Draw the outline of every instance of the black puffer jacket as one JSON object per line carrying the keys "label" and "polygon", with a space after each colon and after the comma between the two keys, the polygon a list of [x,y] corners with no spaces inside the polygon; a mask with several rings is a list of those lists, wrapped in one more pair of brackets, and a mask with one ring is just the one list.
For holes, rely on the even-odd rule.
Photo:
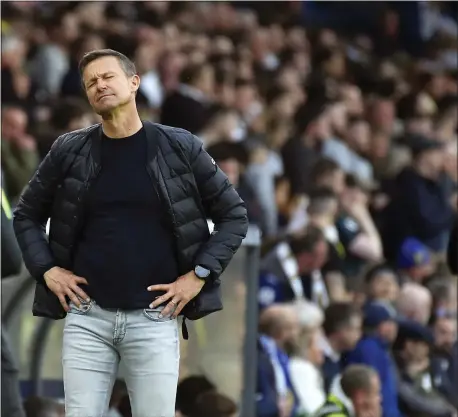
{"label": "black puffer jacket", "polygon": [[[239,247],[247,232],[248,222],[245,206],[225,175],[202,147],[201,142],[189,132],[144,121],[144,125],[148,141],[148,159],[147,168],[152,180],[152,192],[156,191],[167,208],[170,228],[175,237],[180,275],[192,270],[195,265],[203,265],[212,271],[212,282],[205,285],[200,295],[185,307],[184,314],[188,319],[197,319],[222,308],[219,287],[219,277]],[[100,143],[102,132],[101,124],[66,134],[58,138],[32,178],[22,195],[14,213],[14,228],[23,256],[26,267],[37,282],[33,311],[34,315],[57,319],[65,317],[65,313],[58,300],[45,286],[43,274],[52,267],[58,266],[71,270],[73,251],[82,227],[82,207],[88,189],[101,170]],[[215,225],[214,232],[210,236],[206,218],[211,219]],[[49,243],[44,227],[50,217]],[[160,146],[157,153],[149,151],[156,143]]]}

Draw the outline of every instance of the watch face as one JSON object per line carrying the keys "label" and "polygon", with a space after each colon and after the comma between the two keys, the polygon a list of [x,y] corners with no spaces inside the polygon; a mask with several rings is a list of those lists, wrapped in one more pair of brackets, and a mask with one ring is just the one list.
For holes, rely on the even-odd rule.
{"label": "watch face", "polygon": [[206,278],[210,275],[210,271],[209,270],[205,268],[200,266],[196,266],[195,270],[195,274],[200,278]]}

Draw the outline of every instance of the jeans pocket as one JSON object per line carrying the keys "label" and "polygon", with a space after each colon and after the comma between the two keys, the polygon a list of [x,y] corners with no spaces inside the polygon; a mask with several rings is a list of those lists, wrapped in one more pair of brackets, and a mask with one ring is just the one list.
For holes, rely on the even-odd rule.
{"label": "jeans pocket", "polygon": [[148,309],[150,308],[142,310],[145,317],[152,321],[161,323],[164,322],[168,322],[173,320],[172,316],[173,312],[168,316],[165,317],[163,316],[160,317],[161,314],[163,309],[162,308]]}
{"label": "jeans pocket", "polygon": [[69,309],[70,307],[69,313],[83,315],[87,315],[92,308],[94,304],[92,300],[88,302],[80,300],[80,305],[79,307],[77,306],[72,302],[69,303]]}

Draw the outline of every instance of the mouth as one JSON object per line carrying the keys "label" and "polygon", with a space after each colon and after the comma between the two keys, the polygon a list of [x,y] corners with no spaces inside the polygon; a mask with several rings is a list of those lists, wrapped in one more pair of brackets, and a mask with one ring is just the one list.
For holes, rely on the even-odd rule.
{"label": "mouth", "polygon": [[112,94],[107,94],[100,96],[97,100],[97,101],[101,101],[103,99],[107,97],[112,96]]}

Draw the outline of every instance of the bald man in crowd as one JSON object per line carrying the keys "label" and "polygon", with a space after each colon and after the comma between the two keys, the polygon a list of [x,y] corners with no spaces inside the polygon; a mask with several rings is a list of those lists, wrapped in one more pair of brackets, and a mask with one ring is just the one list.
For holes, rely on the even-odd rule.
{"label": "bald man in crowd", "polygon": [[421,285],[414,283],[406,283],[402,288],[397,303],[397,308],[400,314],[405,318],[413,320],[425,325],[428,321],[431,314],[432,302],[432,297],[429,290]]}

